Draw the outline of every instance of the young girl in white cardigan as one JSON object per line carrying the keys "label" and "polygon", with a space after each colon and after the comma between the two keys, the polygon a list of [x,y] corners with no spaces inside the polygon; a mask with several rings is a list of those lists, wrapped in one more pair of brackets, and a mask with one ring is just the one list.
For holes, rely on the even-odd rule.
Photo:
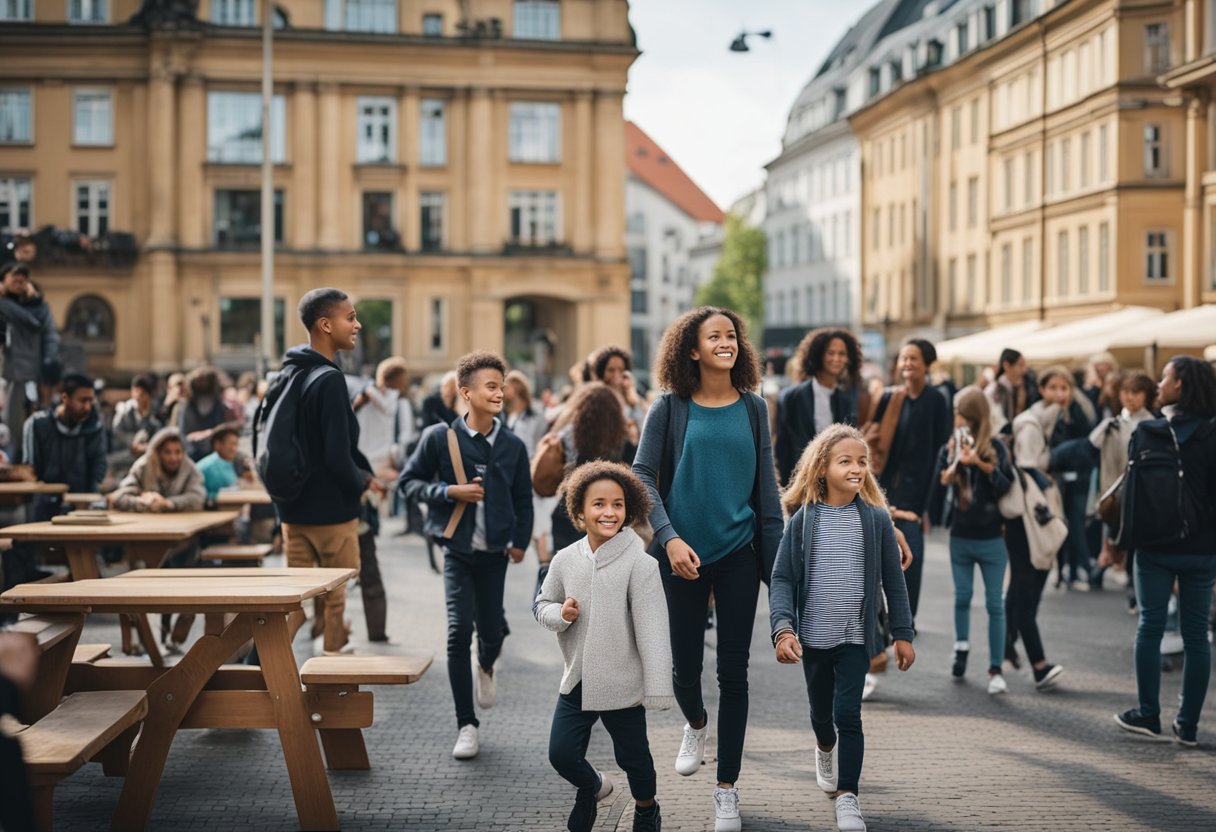
{"label": "young girl in white cardigan", "polygon": [[567,827],[570,832],[590,832],[597,818],[597,803],[612,794],[613,782],[585,759],[592,727],[600,719],[613,740],[616,761],[626,773],[636,803],[633,832],[657,832],[660,828],[659,806],[655,800],[656,775],[647,737],[645,711],[669,709],[674,703],[667,610],[656,560],[646,554],[643,542],[630,526],[648,516],[650,502],[642,482],[624,465],[601,461],[584,464],[567,476],[565,500],[570,518],[587,535],[556,554],[533,606],[539,624],[557,633],[565,667],[551,729],[549,756],[555,770],[578,789]]}

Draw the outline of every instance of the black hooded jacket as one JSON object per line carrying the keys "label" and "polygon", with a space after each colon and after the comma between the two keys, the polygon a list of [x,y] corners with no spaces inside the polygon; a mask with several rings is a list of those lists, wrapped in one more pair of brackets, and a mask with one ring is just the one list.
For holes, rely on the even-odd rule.
{"label": "black hooded jacket", "polygon": [[297,500],[276,504],[283,522],[307,525],[328,525],[344,523],[357,518],[360,513],[360,500],[372,475],[370,463],[358,449],[359,426],[351,406],[344,375],[336,364],[308,346],[298,346],[286,351],[283,368],[294,367],[305,374],[317,366],[331,366],[336,372],[323,372],[302,395],[299,421],[303,445],[309,460],[309,476]]}

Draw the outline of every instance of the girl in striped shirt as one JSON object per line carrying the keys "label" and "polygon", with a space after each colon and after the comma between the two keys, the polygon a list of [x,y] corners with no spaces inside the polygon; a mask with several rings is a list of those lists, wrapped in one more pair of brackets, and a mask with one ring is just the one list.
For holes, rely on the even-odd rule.
{"label": "girl in striped shirt", "polygon": [[914,662],[912,617],[894,529],[883,494],[869,466],[869,452],[862,436],[854,427],[836,424],[819,434],[803,453],[784,498],[785,508],[793,514],[782,538],[772,576],[770,599],[772,634],[778,662],[793,664],[802,660],[810,703],[812,726],[817,739],[816,768],[818,786],[834,798],[838,829],[842,832],[865,832],[857,797],[864,747],[861,719],[862,692],[870,656],[880,652],[884,637],[878,618],[878,592],[885,592],[898,669],[905,672]]}

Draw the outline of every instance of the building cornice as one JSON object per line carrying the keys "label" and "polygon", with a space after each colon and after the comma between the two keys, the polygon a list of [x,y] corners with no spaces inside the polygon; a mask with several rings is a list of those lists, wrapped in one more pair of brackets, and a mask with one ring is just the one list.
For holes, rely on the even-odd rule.
{"label": "building cornice", "polygon": [[764,166],[766,170],[770,170],[779,165],[805,155],[827,144],[852,135],[848,118],[842,118],[836,121],[802,137],[788,147],[784,148],[780,154]]}

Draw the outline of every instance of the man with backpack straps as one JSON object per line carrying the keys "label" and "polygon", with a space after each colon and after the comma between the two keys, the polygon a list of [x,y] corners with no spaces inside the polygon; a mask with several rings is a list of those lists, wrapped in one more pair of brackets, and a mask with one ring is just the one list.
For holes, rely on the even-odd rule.
{"label": "man with backpack straps", "polygon": [[1211,648],[1207,632],[1216,574],[1216,373],[1208,363],[1190,356],[1176,356],[1166,364],[1158,389],[1158,404],[1166,410],[1168,418],[1145,420],[1135,429],[1129,449],[1129,463],[1121,499],[1120,544],[1135,547],[1136,588],[1140,612],[1135,647],[1135,666],[1140,705],[1114,716],[1121,729],[1163,740],[1160,722],[1161,643],[1169,599],[1177,582],[1180,625],[1185,655],[1179,710],[1172,727],[1175,740],[1187,748],[1197,745],[1197,725],[1211,675]]}
{"label": "man with backpack straps", "polygon": [[[354,349],[361,326],[349,297],[336,288],[319,288],[306,293],[298,305],[299,319],[309,333],[309,344],[288,349],[279,375],[272,383],[255,419],[255,449],[258,472],[282,520],[287,565],[293,567],[321,566],[359,569],[358,526],[362,494],[370,488],[383,495],[386,491],[374,477],[369,462],[358,449],[359,426],[349,400],[345,379],[335,360],[338,351]],[[325,655],[337,655],[348,641],[344,618],[346,589],[343,585],[318,600],[314,636],[323,625]]]}

